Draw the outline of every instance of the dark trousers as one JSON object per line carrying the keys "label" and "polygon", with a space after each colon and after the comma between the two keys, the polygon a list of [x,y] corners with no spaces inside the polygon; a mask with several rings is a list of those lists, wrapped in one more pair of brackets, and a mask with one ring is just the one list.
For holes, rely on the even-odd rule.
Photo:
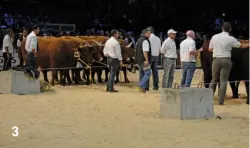
{"label": "dark trousers", "polygon": [[9,70],[11,68],[11,64],[12,56],[10,53],[8,58],[6,51],[5,53],[4,51],[3,55],[4,59],[4,63],[3,70]]}
{"label": "dark trousers", "polygon": [[158,90],[159,86],[159,84],[158,86],[159,81],[158,66],[157,68],[158,64],[158,56],[152,56],[152,61],[151,66],[153,77],[153,88],[154,90]]}
{"label": "dark trousers", "polygon": [[33,68],[33,69],[37,69],[36,58],[34,54],[32,53],[27,53],[26,57],[27,55],[27,64],[26,65]]}
{"label": "dark trousers", "polygon": [[23,61],[23,57],[20,50],[18,53],[18,57],[20,61],[20,64],[18,65],[23,65],[24,59]]}
{"label": "dark trousers", "polygon": [[119,64],[119,60],[117,59],[112,58],[108,58],[107,61],[108,66],[109,68],[110,74],[108,79],[107,88],[108,90],[112,90],[114,89],[113,84],[114,86],[114,81],[116,74],[118,70]]}

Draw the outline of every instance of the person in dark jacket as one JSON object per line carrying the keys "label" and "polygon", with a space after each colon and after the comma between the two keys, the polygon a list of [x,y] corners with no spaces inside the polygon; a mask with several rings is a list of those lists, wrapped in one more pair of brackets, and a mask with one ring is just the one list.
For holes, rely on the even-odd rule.
{"label": "person in dark jacket", "polygon": [[150,30],[146,29],[145,28],[142,32],[142,34],[138,40],[136,46],[136,51],[135,60],[139,67],[140,74],[139,75],[139,85],[140,91],[144,93],[148,90],[149,90],[149,80],[151,73],[151,47],[149,39],[151,33]]}

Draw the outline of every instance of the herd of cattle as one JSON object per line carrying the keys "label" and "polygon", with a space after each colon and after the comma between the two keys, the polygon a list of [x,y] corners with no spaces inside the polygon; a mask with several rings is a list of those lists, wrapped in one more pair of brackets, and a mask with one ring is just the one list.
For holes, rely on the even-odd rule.
{"label": "herd of cattle", "polygon": [[[44,80],[48,82],[47,72],[52,70],[52,78],[51,82],[53,86],[56,79],[58,82],[58,71],[60,74],[60,80],[59,82],[62,86],[66,84],[66,78],[69,85],[73,80],[77,85],[83,82],[80,75],[81,70],[84,70],[83,78],[86,78],[87,84],[91,83],[89,75],[91,74],[92,83],[93,81],[95,84],[94,76],[96,72],[98,76],[98,82],[102,83],[101,75],[103,68],[106,74],[105,81],[109,80],[108,79],[108,70],[106,62],[107,61],[103,54],[103,50],[104,44],[108,38],[103,36],[84,36],[74,37],[67,36],[63,37],[49,37],[45,38],[41,37],[38,37],[38,48],[37,65],[40,67],[44,77]],[[126,83],[129,82],[127,75],[127,67],[129,66],[130,71],[133,66],[134,56],[134,49],[126,46],[127,45],[123,40],[119,40],[121,47],[122,54],[124,63],[128,65],[127,66],[122,68],[124,73]],[[24,61],[26,64],[27,58],[26,60],[25,39],[21,42],[21,50]],[[119,71],[116,77],[116,82],[119,82]],[[81,63],[82,67],[77,68],[77,64]],[[71,69],[71,72],[72,80],[71,80],[69,72]]]}
{"label": "herd of cattle", "polygon": [[[102,83],[102,70],[105,70],[105,83],[108,79],[108,68],[106,62],[106,58],[103,54],[104,43],[108,40],[108,37],[100,36],[82,36],[72,37],[66,36],[68,37],[49,37],[45,38],[41,37],[38,37],[38,48],[37,65],[40,67],[44,77],[44,80],[48,82],[47,72],[52,70],[52,78],[51,82],[53,86],[56,79],[58,82],[58,71],[60,74],[60,79],[59,83],[62,85],[66,85],[66,78],[69,85],[73,80],[77,85],[83,82],[82,78],[86,79],[88,84],[92,82],[95,83],[94,77],[97,72],[97,74],[99,83]],[[233,48],[232,53],[232,59],[233,65],[230,76],[229,81],[249,80],[249,49],[239,49]],[[127,70],[131,71],[134,69],[135,65],[134,61],[135,53],[133,48],[127,47],[127,43],[122,40],[118,40],[121,46],[123,61],[127,66],[122,68],[124,75],[125,82],[129,83],[127,76]],[[212,54],[204,52],[204,54],[208,54],[208,56],[203,56],[200,62],[208,61],[204,66],[203,64],[203,69],[211,69],[212,61]],[[234,97],[238,97],[238,84],[230,83]],[[23,40],[21,46],[22,53],[25,63],[26,59],[25,40]],[[249,95],[249,82],[245,81],[246,88],[248,97]],[[119,71],[116,77],[116,82],[119,82]],[[79,61],[83,67],[76,68],[78,63]],[[84,71],[82,77],[80,73],[82,69]],[[70,69],[71,71],[72,80],[71,81],[70,74]],[[248,41],[240,41],[243,42],[250,42]]]}

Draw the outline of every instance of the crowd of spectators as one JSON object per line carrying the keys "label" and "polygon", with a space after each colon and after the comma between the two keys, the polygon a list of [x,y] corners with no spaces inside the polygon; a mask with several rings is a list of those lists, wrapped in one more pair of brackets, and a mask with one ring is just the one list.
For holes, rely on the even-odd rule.
{"label": "crowd of spectators", "polygon": [[[21,7],[12,5],[6,5],[0,6],[0,23],[2,30],[10,26],[16,33],[21,32],[25,28],[29,28],[34,24],[39,24],[43,27],[47,22],[55,23],[76,24],[76,28],[75,32],[70,32],[67,30],[54,30],[50,28],[42,28],[42,35],[46,35],[60,36],[60,32],[69,35],[104,35],[109,36],[109,31],[114,28],[119,28],[123,38],[127,38],[127,32],[136,37],[140,35],[141,29],[152,25],[156,30],[158,36],[163,40],[166,37],[166,29],[173,28],[179,31],[177,38],[183,38],[185,30],[192,29],[203,34],[212,34],[220,28],[219,24],[223,23],[223,19],[232,19],[234,37],[248,38],[248,26],[243,24],[245,23],[240,20],[236,20],[236,18],[228,18],[228,14],[221,15],[208,11],[204,8],[196,8],[196,5],[187,3],[179,6],[177,1],[130,0],[126,1],[122,0],[118,0],[111,3],[106,1],[98,0],[95,1],[91,0],[87,0],[80,3],[73,0],[70,1],[63,1],[59,4],[52,4],[54,3],[47,4],[41,1],[40,3],[30,4]],[[195,10],[188,13],[183,13],[195,8]],[[166,5],[172,6],[166,9]],[[11,11],[15,9],[15,13]]]}

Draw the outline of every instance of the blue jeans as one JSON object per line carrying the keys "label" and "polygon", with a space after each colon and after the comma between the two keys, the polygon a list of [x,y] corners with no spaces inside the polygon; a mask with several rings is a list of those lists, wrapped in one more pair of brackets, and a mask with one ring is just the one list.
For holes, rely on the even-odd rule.
{"label": "blue jeans", "polygon": [[149,80],[151,73],[151,68],[149,68],[145,70],[142,69],[146,68],[144,66],[144,64],[138,64],[140,73],[139,76],[139,85],[143,90],[144,88],[144,90],[149,88]]}
{"label": "blue jeans", "polygon": [[184,87],[190,87],[192,80],[196,67],[196,62],[182,62],[182,76],[181,85]]}
{"label": "blue jeans", "polygon": [[119,64],[119,60],[117,59],[112,58],[109,58],[108,57],[107,62],[109,68],[110,74],[108,79],[107,88],[109,90],[113,90],[114,88],[113,86],[115,77],[118,70]]}
{"label": "blue jeans", "polygon": [[152,56],[152,61],[151,66],[153,77],[153,89],[157,90],[158,88],[159,90],[159,84],[158,86],[159,81],[158,68],[157,69],[158,63],[158,56]]}

